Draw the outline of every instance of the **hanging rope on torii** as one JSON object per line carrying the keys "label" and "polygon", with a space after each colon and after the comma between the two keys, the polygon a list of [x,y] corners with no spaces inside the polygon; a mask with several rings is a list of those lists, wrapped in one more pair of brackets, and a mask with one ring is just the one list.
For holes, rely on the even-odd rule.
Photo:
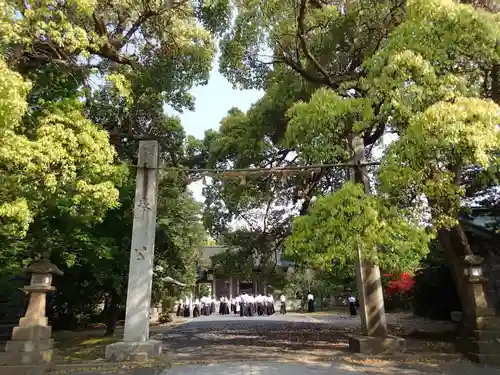
{"label": "hanging rope on torii", "polygon": [[[360,148],[360,140],[356,138],[351,139],[353,154],[352,162],[346,163],[304,165],[277,167],[221,169],[185,168],[161,166],[159,145],[162,141],[153,136],[137,136],[123,133],[122,138],[131,138],[139,140],[137,165],[130,165],[137,169],[130,263],[127,294],[124,341],[106,346],[106,359],[121,361],[160,355],[163,346],[161,342],[149,339],[149,317],[151,306],[151,295],[153,272],[157,202],[158,174],[160,170],[178,173],[195,174],[199,178],[215,176],[240,179],[241,184],[248,175],[261,174],[287,176],[292,174],[316,172],[326,168],[349,168],[354,182],[365,184],[365,191],[369,192],[365,170],[367,166],[379,165],[379,162],[367,162],[364,158],[364,148]],[[383,299],[379,267],[375,264],[363,262],[360,255],[357,262],[357,275],[361,306],[362,333],[369,338],[382,338],[387,341],[387,327],[383,305]],[[362,351],[364,346],[355,341],[353,345],[350,339],[350,346],[357,351]]]}

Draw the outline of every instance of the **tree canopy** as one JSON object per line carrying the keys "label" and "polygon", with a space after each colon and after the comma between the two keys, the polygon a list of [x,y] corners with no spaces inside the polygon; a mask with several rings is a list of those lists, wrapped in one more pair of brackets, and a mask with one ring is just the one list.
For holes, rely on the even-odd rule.
{"label": "tree canopy", "polygon": [[19,74],[9,69],[4,61],[0,61],[0,90],[2,94],[0,100],[0,135],[2,142],[0,152],[1,184],[0,195],[3,199],[0,208],[0,232],[4,235],[21,237],[25,236],[36,215],[68,215],[77,216],[80,220],[91,222],[102,219],[108,210],[118,206],[118,191],[116,187],[120,185],[126,172],[118,166],[114,165],[116,153],[105,130],[100,129],[82,115],[81,106],[78,102],[67,101],[51,104],[43,115],[37,117],[30,125],[36,127],[29,129],[23,120],[24,116],[29,116],[26,96],[33,85]]}
{"label": "tree canopy", "polygon": [[[483,187],[497,182],[498,119],[500,99],[500,25],[496,2],[468,3],[450,0],[375,1],[359,0],[335,2],[305,0],[289,1],[278,0],[264,2],[238,1],[236,20],[222,40],[221,72],[237,87],[264,89],[264,96],[245,113],[233,108],[222,121],[219,133],[212,137],[208,162],[211,166],[248,167],[271,167],[345,163],[352,159],[351,138],[361,136],[368,161],[379,160],[382,166],[367,168],[374,196],[368,197],[356,187],[344,183],[348,178],[347,170],[327,166],[305,171],[283,172],[278,175],[252,173],[245,178],[217,179],[206,187],[207,197],[206,222],[213,232],[233,243],[227,223],[259,210],[272,225],[260,226],[257,232],[273,243],[263,251],[276,250],[286,242],[287,253],[299,261],[331,268],[332,260],[349,261],[360,244],[366,257],[372,257],[374,246],[378,251],[378,261],[386,268],[407,270],[416,267],[428,250],[428,241],[437,233],[460,238],[460,249],[448,249],[455,257],[471,252],[458,221],[460,206]],[[386,141],[397,139],[387,148]]]}

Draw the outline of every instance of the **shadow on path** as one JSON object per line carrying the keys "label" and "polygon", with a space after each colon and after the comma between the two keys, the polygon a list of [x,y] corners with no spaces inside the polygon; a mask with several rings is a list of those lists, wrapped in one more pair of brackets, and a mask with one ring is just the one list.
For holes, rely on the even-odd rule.
{"label": "shadow on path", "polygon": [[389,364],[381,366],[352,364],[346,361],[342,361],[304,364],[305,363],[290,363],[274,361],[233,362],[207,364],[203,366],[190,365],[176,366],[163,373],[165,375],[282,375],[364,375],[368,374],[373,375],[381,374],[398,375],[404,374],[413,375],[420,375],[432,373],[440,374],[453,375],[498,375],[498,370],[492,369],[487,370],[470,366],[452,365],[445,367],[435,364]]}
{"label": "shadow on path", "polygon": [[[171,356],[174,362],[183,363],[210,363],[216,361],[238,360],[245,361],[262,361],[267,360],[296,361],[308,363],[319,362],[326,362],[348,356],[352,357],[348,350],[348,335],[356,331],[359,325],[358,318],[351,319],[347,317],[332,318],[319,320],[307,316],[295,315],[281,316],[277,315],[270,317],[240,318],[233,316],[223,317],[219,316],[203,317],[199,319],[195,319],[184,325],[166,331],[154,337],[163,341],[165,349]],[[428,344],[423,340],[413,339],[407,336],[408,351],[426,350],[430,353],[436,352],[434,347],[422,348],[422,344]]]}

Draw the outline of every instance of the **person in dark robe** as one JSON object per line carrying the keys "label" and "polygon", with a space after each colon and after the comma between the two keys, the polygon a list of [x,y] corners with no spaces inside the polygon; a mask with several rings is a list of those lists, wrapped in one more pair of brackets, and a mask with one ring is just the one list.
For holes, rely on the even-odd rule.
{"label": "person in dark robe", "polygon": [[235,312],[234,310],[235,315],[240,315],[241,307],[241,296],[239,295],[237,296],[236,296],[234,300],[235,306]]}
{"label": "person in dark robe", "polygon": [[265,316],[266,314],[267,316],[271,315],[271,310],[270,308],[269,297],[265,295],[263,296],[262,297],[263,312]]}
{"label": "person in dark robe", "polygon": [[211,300],[210,309],[210,314],[214,314],[216,311],[216,297],[215,294]]}
{"label": "person in dark robe", "polygon": [[201,307],[200,308],[200,314],[204,316],[206,316],[206,298],[204,295],[200,300]]}
{"label": "person in dark robe", "polygon": [[357,314],[356,299],[354,296],[350,295],[348,298],[349,311],[351,316],[356,316]]}
{"label": "person in dark robe", "polygon": [[242,297],[243,303],[243,316],[247,317],[248,316],[249,316],[249,296],[246,292]]}
{"label": "person in dark robe", "polygon": [[224,297],[222,297],[220,298],[219,307],[219,315],[224,315],[225,311],[224,304]]}
{"label": "person in dark robe", "polygon": [[230,310],[230,298],[225,298],[225,303],[224,307],[225,311],[224,310],[225,315],[229,315],[231,311]]}
{"label": "person in dark robe", "polygon": [[184,304],[184,317],[189,318],[187,317],[191,317],[190,301],[189,298],[186,298]]}
{"label": "person in dark robe", "polygon": [[193,305],[193,318],[196,318],[200,316],[200,312],[201,304],[199,299],[196,299]]}
{"label": "person in dark robe", "polygon": [[240,317],[244,317],[245,315],[245,300],[243,295],[241,296],[240,297],[240,307],[239,314],[240,312]]}
{"label": "person in dark robe", "polygon": [[251,294],[249,297],[248,295],[248,316],[251,317],[255,315],[254,313],[255,303],[254,298]]}
{"label": "person in dark robe", "polygon": [[183,316],[182,305],[182,300],[179,300],[178,302],[176,315],[177,317],[181,317],[182,314]]}
{"label": "person in dark robe", "polygon": [[308,303],[308,312],[310,313],[314,312],[314,295],[313,297],[312,293],[309,293],[307,297]]}
{"label": "person in dark robe", "polygon": [[272,294],[269,294],[268,300],[270,305],[270,314],[268,315],[273,315],[275,314],[275,310],[274,297],[273,298]]}
{"label": "person in dark robe", "polygon": [[286,315],[286,299],[285,295],[281,295],[280,300],[281,303],[280,308],[280,315]]}
{"label": "person in dark robe", "polygon": [[257,308],[257,315],[259,316],[263,316],[264,314],[264,306],[263,302],[264,302],[263,298],[260,294],[255,297],[255,300]]}
{"label": "person in dark robe", "polygon": [[226,311],[227,309],[227,297],[222,296],[220,300],[220,308],[219,306],[220,314],[223,315],[227,315]]}

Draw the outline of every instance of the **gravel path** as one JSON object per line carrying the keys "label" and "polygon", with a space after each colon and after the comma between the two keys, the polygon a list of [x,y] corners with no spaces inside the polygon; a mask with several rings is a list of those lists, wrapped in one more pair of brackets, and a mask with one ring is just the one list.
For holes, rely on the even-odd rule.
{"label": "gravel path", "polygon": [[[345,316],[291,314],[284,316],[241,318],[237,316],[222,316],[216,315],[194,319],[184,324],[155,333],[154,338],[163,341],[165,350],[170,358],[171,368],[126,368],[77,372],[76,375],[101,375],[105,374],[126,375],[305,375],[364,375],[400,374],[425,375],[432,373],[451,375],[500,375],[500,370],[480,367],[465,361],[444,362],[415,360],[393,361],[355,356],[348,352],[347,337],[359,324],[358,319]],[[391,317],[390,324],[406,324],[408,317]],[[409,339],[410,347],[415,347],[416,340]],[[446,330],[438,324],[436,330]],[[416,320],[416,325],[423,323]]]}

